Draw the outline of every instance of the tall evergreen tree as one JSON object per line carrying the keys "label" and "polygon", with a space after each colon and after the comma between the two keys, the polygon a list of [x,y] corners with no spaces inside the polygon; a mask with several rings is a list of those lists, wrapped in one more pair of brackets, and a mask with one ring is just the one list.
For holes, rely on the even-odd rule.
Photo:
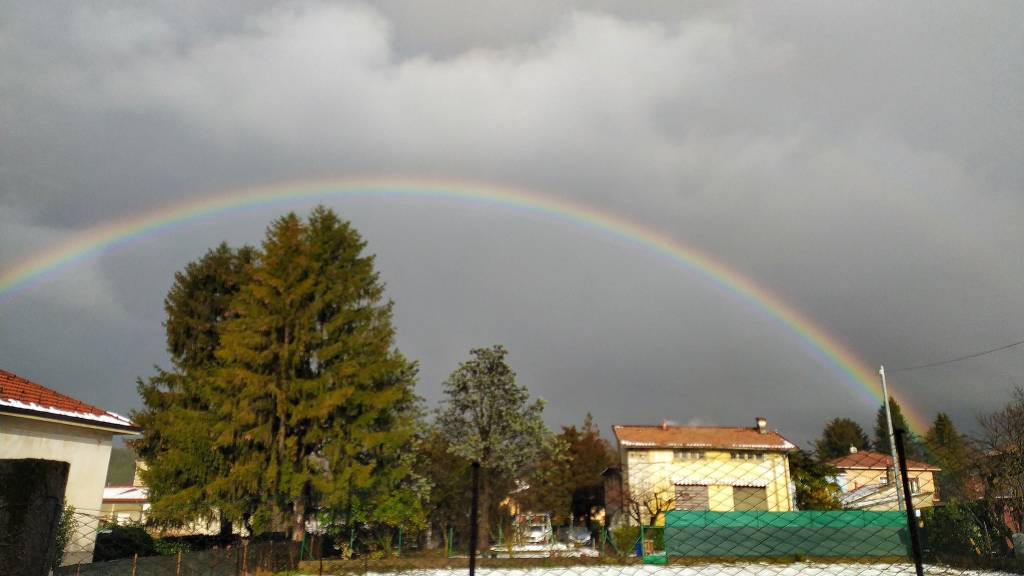
{"label": "tall evergreen tree", "polygon": [[[549,434],[541,418],[544,404],[540,399],[529,403],[529,391],[516,383],[515,374],[506,362],[507,351],[502,345],[471,350],[471,359],[463,363],[452,373],[444,384],[445,397],[438,415],[439,426],[447,440],[453,453],[468,460],[480,463],[481,471],[480,510],[490,510],[493,498],[500,496],[492,491],[497,478],[520,478],[539,454]],[[478,542],[481,549],[487,548],[490,535],[490,519],[488,514],[481,514],[478,529]]]}
{"label": "tall evergreen tree", "polygon": [[966,440],[957,430],[951,418],[945,412],[939,412],[925,437],[925,445],[927,449],[927,458],[943,470],[937,474],[938,491],[941,499],[945,500],[964,496],[970,463],[970,453]]}
{"label": "tall evergreen tree", "polygon": [[[920,444],[920,440],[912,431],[897,401],[890,395],[889,404],[892,417],[893,429],[902,429],[906,431],[906,454],[908,458],[917,459],[922,457],[922,450]],[[885,406],[880,406],[876,414],[876,421],[874,431],[874,439],[872,447],[876,451],[887,455],[891,453],[891,445],[889,437],[885,410]]]}
{"label": "tall evergreen tree", "polygon": [[366,244],[351,226],[323,207],[316,208],[305,223],[292,213],[275,221],[269,229],[250,279],[233,301],[234,318],[226,325],[216,357],[224,363],[217,444],[233,453],[231,473],[216,487],[226,497],[255,493],[265,495],[261,517],[287,516],[293,539],[301,540],[306,520],[321,504],[345,511],[347,522],[373,519],[367,511],[373,509],[394,521],[406,512],[416,516],[415,503],[401,487],[411,472],[412,458],[401,453],[412,441],[417,402],[413,389],[417,368],[394,349],[391,302],[384,300],[384,289],[374,268],[373,257],[362,254]]}
{"label": "tall evergreen tree", "polygon": [[867,435],[858,423],[848,418],[837,418],[829,421],[823,429],[822,437],[815,442],[816,453],[819,459],[825,461],[848,454],[852,446],[860,450],[865,450],[871,446]]}
{"label": "tall evergreen tree", "polygon": [[174,282],[164,301],[166,319],[164,323],[168,351],[174,366],[179,372],[187,372],[194,369],[204,369],[217,365],[215,354],[220,342],[220,328],[229,317],[231,301],[247,281],[256,253],[252,247],[246,246],[236,250],[231,248],[224,242],[208,251],[200,260],[187,264],[184,270],[175,273]]}
{"label": "tall evergreen tree", "polygon": [[802,450],[788,454],[789,464],[795,492],[797,508],[801,510],[815,510],[822,511],[843,509],[840,499],[841,492],[835,480],[839,471],[830,465],[812,457]]}
{"label": "tall evergreen tree", "polygon": [[224,328],[217,356],[225,365],[219,377],[217,446],[233,455],[230,473],[215,485],[221,499],[234,500],[248,494],[259,494],[262,500],[254,520],[257,531],[266,528],[279,513],[305,517],[305,505],[308,501],[309,478],[315,471],[313,463],[298,445],[299,428],[291,425],[291,410],[299,401],[298,381],[309,376],[310,327],[314,317],[311,308],[314,279],[311,271],[306,227],[296,215],[290,214],[275,221],[270,227],[250,279],[232,303],[233,318]]}
{"label": "tall evergreen tree", "polygon": [[180,525],[199,519],[211,519],[220,516],[222,533],[230,533],[231,527],[221,514],[226,509],[244,508],[244,503],[219,501],[211,494],[210,487],[227,469],[225,455],[215,450],[211,431],[218,418],[212,406],[214,382],[219,365],[214,355],[220,341],[220,329],[230,314],[230,302],[245,283],[256,252],[248,246],[235,250],[223,243],[175,274],[175,280],[164,302],[166,339],[173,367],[170,371],[158,369],[158,374],[137,384],[145,408],[133,414],[133,418],[144,430],[142,437],[131,445],[147,465],[141,474],[147,486],[152,507],[149,516],[156,524]]}

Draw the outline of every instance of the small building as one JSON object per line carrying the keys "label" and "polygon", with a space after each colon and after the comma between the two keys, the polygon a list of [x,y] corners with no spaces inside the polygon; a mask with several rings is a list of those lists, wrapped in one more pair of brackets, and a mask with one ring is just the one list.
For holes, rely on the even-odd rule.
{"label": "small building", "polygon": [[754,427],[703,427],[662,425],[658,426],[614,426],[613,431],[617,441],[621,465],[605,471],[606,508],[610,525],[663,523],[663,513],[672,510],[742,511],[750,510],[789,511],[795,510],[795,497],[790,475],[788,454],[798,448],[775,431],[768,430],[766,420],[758,418]]}
{"label": "small building", "polygon": [[145,462],[136,459],[132,481],[131,485],[120,485],[112,484],[104,487],[101,509],[101,516],[106,521],[122,524],[141,524],[145,523],[150,506],[148,498],[148,490],[141,477],[141,473],[145,468]]}
{"label": "small building", "polygon": [[136,434],[141,430],[127,418],[90,405],[0,369],[0,459],[35,458],[68,462],[70,466],[64,501],[76,509],[78,526],[64,556],[64,564],[91,562],[96,534],[99,528],[100,514],[113,436]]}
{"label": "small building", "polygon": [[148,489],[144,486],[106,486],[103,490],[103,498],[101,508],[101,515],[104,519],[121,525],[128,524],[141,524],[145,522],[149,507],[148,496]]}
{"label": "small building", "polygon": [[[844,508],[874,511],[899,511],[898,494],[894,478],[893,460],[892,456],[872,451],[859,451],[851,446],[851,453],[828,462],[839,471],[836,481],[842,493],[840,498]],[[915,509],[931,507],[939,502],[939,495],[934,477],[941,469],[926,463],[907,460],[908,479]]]}

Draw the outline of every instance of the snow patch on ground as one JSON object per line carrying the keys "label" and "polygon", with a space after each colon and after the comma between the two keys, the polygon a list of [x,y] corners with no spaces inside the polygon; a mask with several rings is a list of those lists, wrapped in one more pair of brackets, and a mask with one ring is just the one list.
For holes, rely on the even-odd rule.
{"label": "snow patch on ground", "polygon": [[[476,571],[477,576],[915,576],[915,570],[913,564],[820,564],[812,563],[766,564],[711,564],[695,566],[672,565],[666,566],[647,565],[625,566],[587,566],[548,568],[493,568],[479,567]],[[925,574],[931,576],[1010,576],[1003,572],[959,569],[936,566],[925,566]],[[466,576],[466,568],[458,569],[432,569],[405,571],[400,573],[409,576]],[[394,574],[369,572],[365,576],[394,576]]]}

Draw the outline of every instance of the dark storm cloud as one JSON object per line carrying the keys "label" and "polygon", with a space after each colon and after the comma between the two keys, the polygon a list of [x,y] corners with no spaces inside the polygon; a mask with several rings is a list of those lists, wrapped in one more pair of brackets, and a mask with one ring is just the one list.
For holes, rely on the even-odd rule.
{"label": "dark storm cloud", "polygon": [[[520,186],[587,203],[654,227],[716,256],[784,297],[872,363],[916,364],[1021,338],[1021,188],[1024,183],[1024,35],[1019,4],[746,4],[611,3],[453,2],[441,3],[195,3],[9,4],[0,11],[0,267],[100,222],[231,187],[347,174],[386,173],[466,178]],[[472,346],[506,342],[523,381],[548,400],[551,424],[579,421],[588,409],[604,424],[661,420],[745,423],[759,412],[798,440],[812,437],[828,417],[848,414],[867,423],[872,409],[834,371],[815,363],[795,341],[707,284],[651,254],[564,223],[450,203],[363,200],[334,204],[367,236],[396,304],[400,347],[423,364],[421,393],[434,401],[442,379]],[[219,240],[254,244],[277,209],[245,212],[170,232],[106,253],[0,305],[0,366],[120,411],[136,407],[132,380],[164,362],[160,303],[175,271]],[[946,409],[962,424],[1002,401],[1024,367],[1022,353],[1011,351],[944,369],[901,374],[892,381],[926,415]]]}

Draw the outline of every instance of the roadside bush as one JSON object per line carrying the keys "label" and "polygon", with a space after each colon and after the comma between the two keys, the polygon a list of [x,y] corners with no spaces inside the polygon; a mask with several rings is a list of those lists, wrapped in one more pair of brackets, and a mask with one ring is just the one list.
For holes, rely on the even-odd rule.
{"label": "roadside bush", "polygon": [[78,526],[78,522],[75,516],[75,508],[69,504],[65,504],[58,522],[58,526],[55,539],[55,552],[51,567],[54,571],[61,565],[65,551],[73,536]]}
{"label": "roadside bush", "polygon": [[136,524],[121,525],[117,524],[109,524],[97,534],[93,562],[99,562],[131,557],[136,554],[140,556],[148,556],[156,554],[155,544],[151,535],[146,531],[142,525]]}
{"label": "roadside bush", "polygon": [[635,552],[635,543],[639,537],[640,527],[629,526],[625,526],[612,530],[611,535],[616,549],[620,555],[633,555]]}
{"label": "roadside bush", "polygon": [[154,541],[154,549],[157,554],[164,556],[170,556],[175,555],[179,552],[188,552],[193,550],[193,547],[186,541],[176,538],[159,538]]}
{"label": "roadside bush", "polygon": [[984,501],[968,502],[954,500],[941,507],[930,508],[923,510],[925,545],[926,553],[934,560],[950,561],[955,558],[966,559],[970,558],[1007,556],[1011,554],[1006,542],[1008,533],[998,514],[993,514]]}

